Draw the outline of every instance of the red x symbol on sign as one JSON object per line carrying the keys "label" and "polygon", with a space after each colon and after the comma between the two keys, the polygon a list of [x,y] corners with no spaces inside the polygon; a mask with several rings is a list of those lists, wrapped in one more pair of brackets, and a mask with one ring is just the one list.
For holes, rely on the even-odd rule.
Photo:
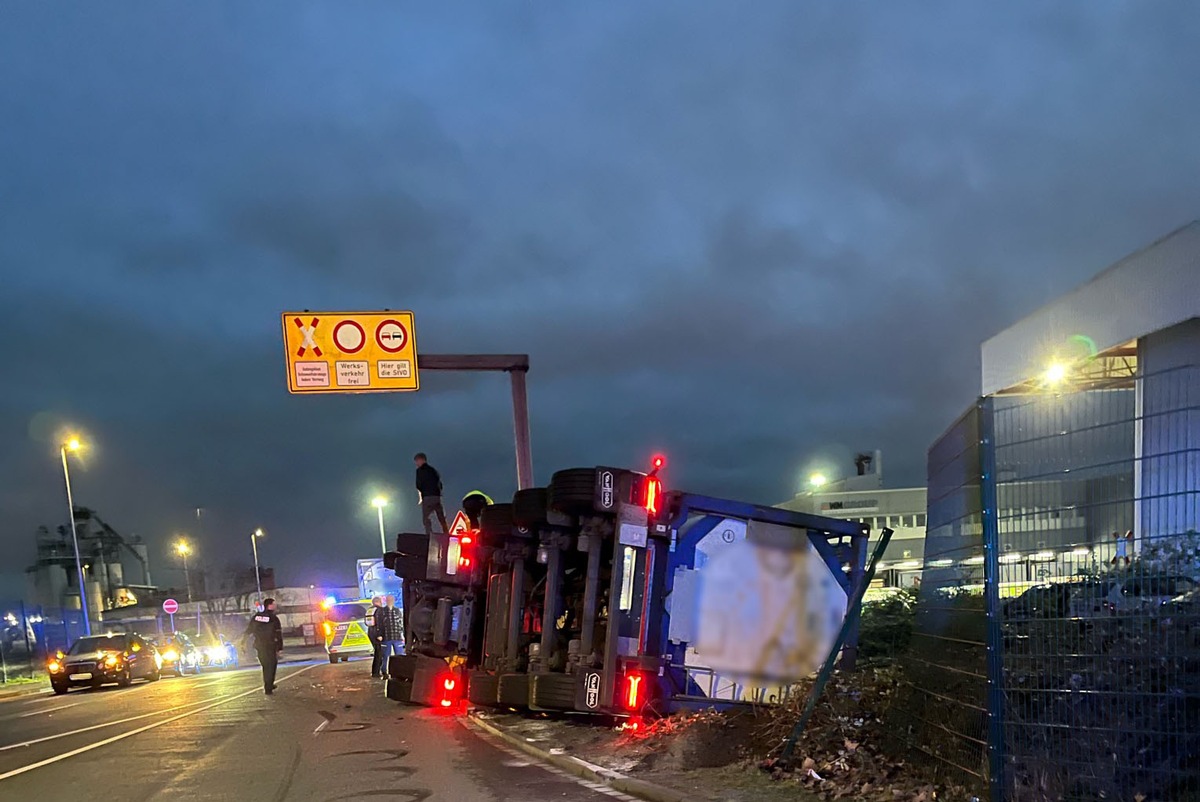
{"label": "red x symbol on sign", "polygon": [[303,357],[307,349],[311,349],[316,357],[322,356],[322,351],[316,344],[314,338],[315,329],[318,324],[319,318],[313,317],[309,326],[305,326],[301,318],[297,317],[294,320],[295,325],[299,328],[303,337],[303,341],[297,352],[297,357]]}

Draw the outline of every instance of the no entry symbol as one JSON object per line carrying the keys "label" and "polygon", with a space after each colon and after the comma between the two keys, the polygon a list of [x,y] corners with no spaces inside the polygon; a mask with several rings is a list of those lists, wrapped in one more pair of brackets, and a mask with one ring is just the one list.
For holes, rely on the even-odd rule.
{"label": "no entry symbol", "polygon": [[334,326],[333,335],[334,342],[341,351],[348,354],[353,354],[359,352],[365,344],[366,337],[365,332],[361,325],[353,320],[342,320]]}
{"label": "no entry symbol", "polygon": [[303,339],[302,343],[297,352],[297,356],[301,357],[305,356],[307,350],[311,349],[314,355],[318,357],[322,356],[322,351],[316,344],[314,338],[315,329],[319,323],[319,318],[313,317],[309,326],[305,326],[301,318],[297,317],[294,320],[295,325],[300,329]]}

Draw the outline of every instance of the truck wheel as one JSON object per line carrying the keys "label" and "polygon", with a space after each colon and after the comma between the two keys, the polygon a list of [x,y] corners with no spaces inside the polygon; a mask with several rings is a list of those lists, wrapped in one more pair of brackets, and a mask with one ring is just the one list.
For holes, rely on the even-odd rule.
{"label": "truck wheel", "polygon": [[413,684],[410,680],[405,680],[389,677],[385,683],[385,694],[387,698],[394,701],[407,703],[411,702],[412,696]]}
{"label": "truck wheel", "polygon": [[415,676],[418,664],[418,658],[413,655],[393,655],[388,658],[387,671],[388,677],[392,679],[402,680],[412,682]]}
{"label": "truck wheel", "polygon": [[513,512],[512,517],[515,524],[520,527],[531,528],[546,522],[547,502],[547,488],[531,488],[517,491],[514,496],[512,506]]}
{"label": "truck wheel", "polygon": [[514,527],[513,512],[513,505],[508,503],[490,505],[484,508],[480,515],[480,531],[485,542],[501,542],[511,536]]}
{"label": "truck wheel", "polygon": [[518,709],[524,709],[528,707],[529,699],[529,674],[503,674],[498,677],[498,702],[500,706]]}
{"label": "truck wheel", "polygon": [[558,471],[553,476],[547,492],[548,507],[567,514],[580,514],[594,511],[594,499],[596,470],[592,468],[576,468]]}
{"label": "truck wheel", "polygon": [[334,664],[338,663],[339,659],[338,659],[337,655],[331,654],[329,656],[329,662],[330,664]]}
{"label": "truck wheel", "polygon": [[562,711],[575,709],[576,685],[576,676],[558,673],[533,674],[530,678],[530,706],[535,709],[558,710]]}
{"label": "truck wheel", "polygon": [[491,707],[498,706],[498,679],[496,675],[481,671],[470,673],[468,685],[468,700],[473,704]]}

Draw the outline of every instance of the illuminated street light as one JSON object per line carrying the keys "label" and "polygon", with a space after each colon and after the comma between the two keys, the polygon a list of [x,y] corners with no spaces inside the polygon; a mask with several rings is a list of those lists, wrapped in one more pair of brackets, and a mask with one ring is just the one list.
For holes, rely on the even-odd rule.
{"label": "illuminated street light", "polygon": [[814,473],[809,478],[809,484],[813,489],[818,489],[827,484],[828,480],[824,474],[818,473]]}
{"label": "illuminated street light", "polygon": [[175,552],[182,558],[185,575],[185,581],[187,592],[187,598],[189,603],[193,602],[192,587],[190,580],[190,573],[188,563],[188,556],[192,553],[192,549],[186,540],[181,538],[175,545]]}
{"label": "illuminated street light", "polygon": [[372,501],[372,505],[377,509],[378,515],[379,532],[381,541],[381,553],[386,554],[387,550],[383,509],[388,505],[388,500],[382,496],[376,496]]}
{"label": "illuminated street light", "polygon": [[79,548],[75,516],[67,458],[67,452],[76,453],[82,448],[82,444],[78,436],[70,436],[61,445],[60,452],[69,511],[69,516],[74,549],[80,598],[81,611],[86,635],[91,635],[91,629],[86,586]]}
{"label": "illuminated street light", "polygon": [[261,577],[260,572],[257,545],[257,540],[266,536],[261,528],[257,528],[251,535],[252,549],[253,551],[258,605],[261,605],[262,601]]}

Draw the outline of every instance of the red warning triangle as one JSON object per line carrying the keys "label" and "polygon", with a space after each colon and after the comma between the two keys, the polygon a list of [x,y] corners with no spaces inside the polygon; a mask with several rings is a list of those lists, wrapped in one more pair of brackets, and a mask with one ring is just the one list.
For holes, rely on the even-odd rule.
{"label": "red warning triangle", "polygon": [[450,528],[449,535],[454,536],[460,536],[469,532],[471,528],[470,523],[465,513],[460,510],[457,513]]}

